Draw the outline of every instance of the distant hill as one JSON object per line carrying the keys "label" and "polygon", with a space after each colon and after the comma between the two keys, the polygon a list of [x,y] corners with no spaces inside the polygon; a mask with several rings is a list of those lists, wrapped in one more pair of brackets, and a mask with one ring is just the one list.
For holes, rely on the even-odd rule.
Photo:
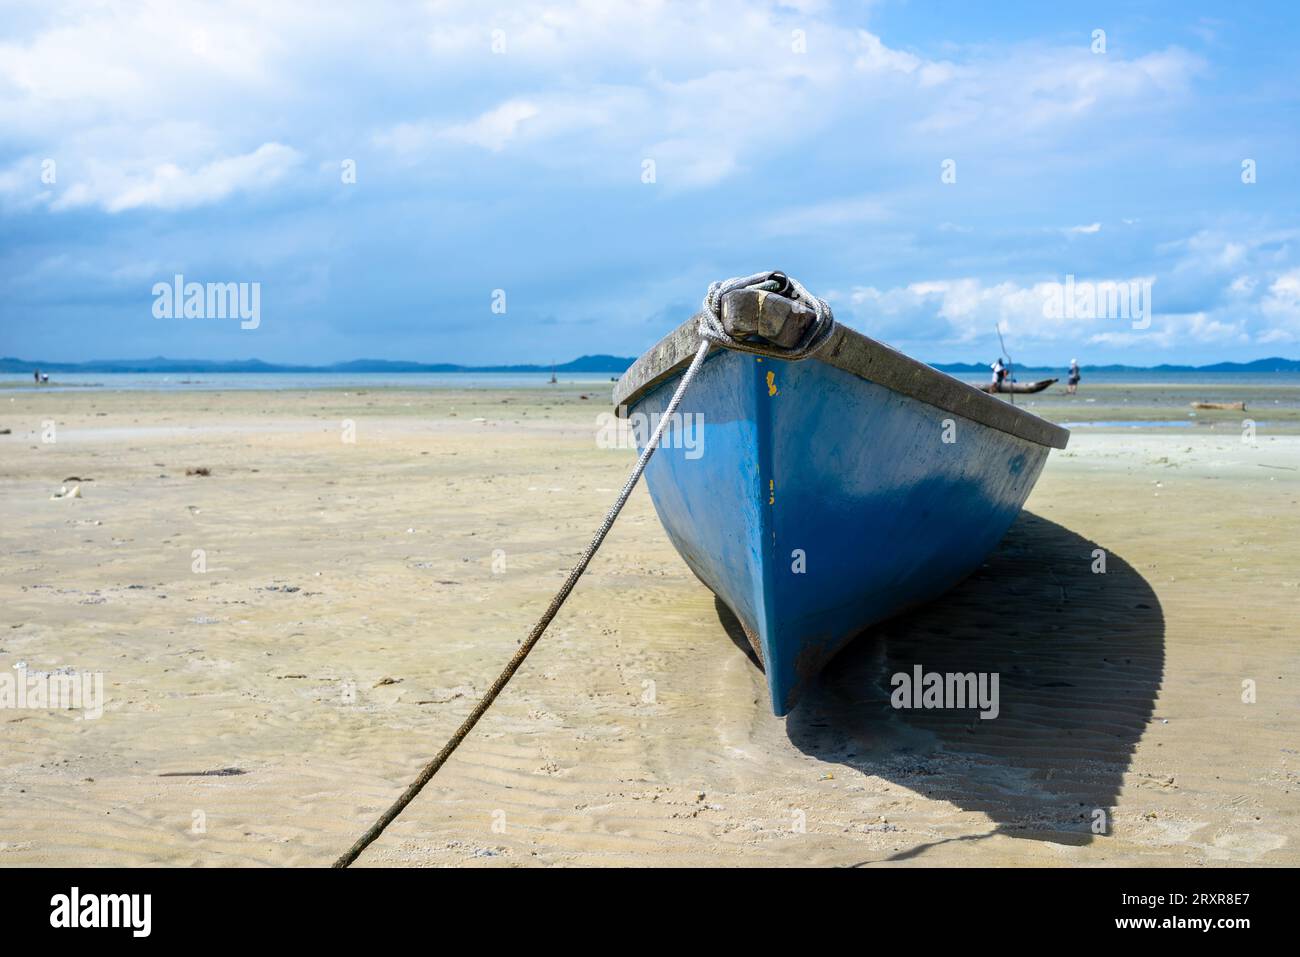
{"label": "distant hill", "polygon": [[556,366],[527,364],[490,366],[469,366],[447,363],[435,363],[374,359],[361,359],[321,366],[268,363],[258,359],[234,360],[172,359],[161,357],[138,359],[98,360],[76,363],[21,359],[10,357],[0,358],[0,373],[20,373],[30,376],[34,368],[50,373],[268,373],[439,373],[472,372],[479,373],[534,372],[593,373],[622,374],[635,359],[603,355],[587,355]]}
{"label": "distant hill", "polygon": [[[1277,357],[1253,360],[1247,363],[1225,362],[1197,367],[1170,365],[1153,366],[1153,371],[1192,371],[1215,372],[1289,372],[1300,371],[1300,360],[1293,360]],[[1116,366],[1115,369],[1123,369],[1123,366]]]}
{"label": "distant hill", "polygon": [[[587,373],[622,374],[635,360],[631,358],[606,355],[587,355],[556,366],[529,364],[482,366],[375,359],[361,359],[321,366],[268,363],[257,359],[233,360],[172,359],[161,357],[139,359],[99,360],[77,363],[0,358],[0,373],[16,373],[28,376],[37,368],[49,373],[268,373],[497,373],[528,372]],[[1113,364],[1082,366],[1088,372],[1196,372],[1219,373],[1268,372],[1300,372],[1300,360],[1272,357],[1244,363],[1224,362],[1201,366],[1164,364],[1150,367]],[[983,363],[932,363],[932,367],[948,373],[987,373],[989,366]],[[1016,371],[1062,371],[1065,366],[1016,365]]]}

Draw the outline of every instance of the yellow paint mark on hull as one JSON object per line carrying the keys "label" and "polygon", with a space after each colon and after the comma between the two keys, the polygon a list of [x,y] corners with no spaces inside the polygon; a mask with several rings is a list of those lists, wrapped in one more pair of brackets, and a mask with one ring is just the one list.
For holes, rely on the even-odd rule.
{"label": "yellow paint mark on hull", "polygon": [[774,381],[775,377],[773,370],[766,373],[766,380],[769,396],[776,396],[778,391]]}

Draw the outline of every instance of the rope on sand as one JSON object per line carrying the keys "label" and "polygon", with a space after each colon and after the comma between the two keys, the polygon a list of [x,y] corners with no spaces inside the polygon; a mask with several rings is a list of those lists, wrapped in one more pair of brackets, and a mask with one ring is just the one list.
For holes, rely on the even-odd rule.
{"label": "rope on sand", "polygon": [[[399,815],[423,789],[462,742],[502,691],[545,632],[599,549],[659,444],[667,424],[672,420],[682,398],[715,343],[749,352],[759,352],[779,358],[800,359],[809,355],[824,343],[834,323],[829,306],[807,294],[803,287],[779,273],[764,273],[712,284],[700,320],[700,345],[623,487],[591,541],[546,610],[500,674],[444,746],[403,793],[331,867],[347,868]],[[739,288],[759,288],[781,292],[809,303],[817,312],[817,323],[803,344],[793,349],[739,343],[728,335],[718,321],[721,294]]]}
{"label": "rope on sand", "polygon": [[347,851],[334,862],[333,868],[347,868],[365,850],[421,791],[465,738],[501,692],[542,636],[598,550],[641,476],[687,388],[703,363],[712,344],[707,338],[701,344],[651,437],[647,442],[627,480],[596,533],[545,612],[494,682],[437,755],[429,762],[406,790]]}

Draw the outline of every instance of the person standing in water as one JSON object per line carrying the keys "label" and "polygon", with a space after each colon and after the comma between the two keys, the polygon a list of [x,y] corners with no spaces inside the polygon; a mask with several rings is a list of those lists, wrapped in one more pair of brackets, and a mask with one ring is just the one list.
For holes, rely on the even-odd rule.
{"label": "person standing in water", "polygon": [[1002,385],[1008,374],[1008,369],[1000,356],[991,366],[992,372],[992,384],[995,391],[1001,391]]}
{"label": "person standing in water", "polygon": [[1067,394],[1076,394],[1079,381],[1081,380],[1081,375],[1077,359],[1071,359],[1067,382]]}

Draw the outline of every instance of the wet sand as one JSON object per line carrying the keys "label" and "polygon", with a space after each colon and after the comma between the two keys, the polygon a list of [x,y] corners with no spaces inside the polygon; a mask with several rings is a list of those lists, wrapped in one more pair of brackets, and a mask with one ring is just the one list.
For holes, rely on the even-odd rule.
{"label": "wet sand", "polygon": [[[365,865],[1167,865],[1300,863],[1300,692],[1298,688],[1300,441],[1293,428],[1259,426],[1253,444],[1241,441],[1241,413],[1225,413],[1220,424],[1174,430],[1082,429],[1051,459],[1022,517],[984,569],[942,600],[864,635],[834,662],[788,721],[770,716],[762,676],[736,642],[734,622],[674,554],[641,488],[551,631],[477,730],[418,800],[361,859]],[[320,865],[332,861],[398,793],[463,717],[549,601],[624,479],[632,452],[597,448],[594,433],[609,394],[561,387],[552,392],[22,393],[0,399],[0,525],[0,669],[102,671],[107,699],[99,720],[70,711],[0,709],[0,865]],[[1001,717],[981,722],[970,712],[897,712],[888,707],[889,674],[918,660],[929,670],[1000,672]],[[76,475],[83,496],[51,500],[51,494]],[[1092,573],[1095,549],[1106,552],[1106,574]],[[1255,682],[1256,702],[1242,703],[1245,680]],[[45,420],[55,421],[55,442],[41,441]],[[1109,420],[1123,403],[1097,403]],[[1108,833],[1091,832],[1100,810]]]}

